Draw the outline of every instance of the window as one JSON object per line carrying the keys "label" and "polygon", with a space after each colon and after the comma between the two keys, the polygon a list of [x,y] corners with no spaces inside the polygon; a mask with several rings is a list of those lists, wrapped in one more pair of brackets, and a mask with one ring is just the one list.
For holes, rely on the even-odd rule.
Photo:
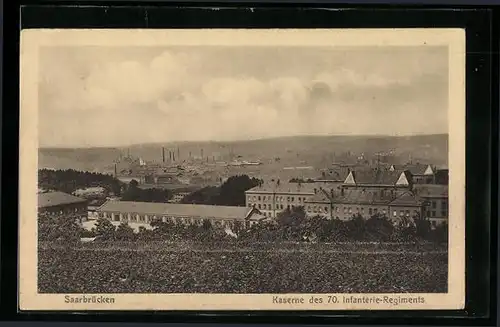
{"label": "window", "polygon": [[287,197],[287,201],[290,201],[290,197]]}
{"label": "window", "polygon": [[369,213],[371,216],[373,212],[372,209],[373,208],[369,208]]}
{"label": "window", "polygon": [[444,217],[448,216],[447,215],[447,211],[446,210],[442,210],[441,212],[441,216]]}
{"label": "window", "polygon": [[290,205],[287,205],[287,208],[290,209]]}
{"label": "window", "polygon": [[447,206],[447,201],[443,201],[445,200],[441,201],[441,207],[444,211],[444,208],[447,208],[448,204]]}
{"label": "window", "polygon": [[376,214],[378,211],[378,209],[376,207],[373,212]]}
{"label": "window", "polygon": [[432,221],[432,226],[435,227],[436,227],[436,221]]}
{"label": "window", "polygon": [[294,197],[291,197],[291,201],[294,202]]}
{"label": "window", "polygon": [[250,203],[249,202],[248,207],[252,207],[252,204]]}
{"label": "window", "polygon": [[432,211],[432,217],[436,217],[436,211]]}
{"label": "window", "polygon": [[393,216],[396,217],[397,215],[397,210],[394,210],[393,212]]}
{"label": "window", "polygon": [[364,215],[364,208],[361,208],[361,211]]}
{"label": "window", "polygon": [[426,211],[426,216],[429,217],[430,217],[431,214],[430,211]]}
{"label": "window", "polygon": [[281,209],[284,209],[284,207],[282,203],[281,205]]}
{"label": "window", "polygon": [[350,206],[348,210],[349,214],[353,213],[352,212],[352,208]]}
{"label": "window", "polygon": [[383,209],[383,213],[385,216],[386,212],[386,209]]}
{"label": "window", "polygon": [[404,214],[403,210],[400,211],[400,216],[403,216]]}
{"label": "window", "polygon": [[434,201],[432,201],[432,208],[435,209],[436,207],[436,202]]}
{"label": "window", "polygon": [[260,210],[261,208],[261,204],[259,202],[258,207]]}
{"label": "window", "polygon": [[405,212],[406,216],[409,216],[410,212],[409,214],[409,210],[406,210]]}
{"label": "window", "polygon": [[258,197],[258,201],[261,201],[261,197],[259,195]]}
{"label": "window", "polygon": [[324,208],[325,212],[328,212],[328,207],[325,206]]}

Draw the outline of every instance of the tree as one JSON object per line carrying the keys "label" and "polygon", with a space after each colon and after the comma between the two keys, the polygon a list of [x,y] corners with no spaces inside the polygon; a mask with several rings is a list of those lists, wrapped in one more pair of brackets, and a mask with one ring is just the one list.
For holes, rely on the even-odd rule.
{"label": "tree", "polygon": [[115,235],[115,226],[107,219],[103,218],[99,218],[96,222],[95,228],[95,232],[98,238],[105,241],[113,239]]}
{"label": "tree", "polygon": [[396,223],[395,231],[393,235],[393,239],[396,241],[401,242],[408,242],[415,241],[416,237],[416,227],[413,221],[407,217],[401,217],[397,224]]}
{"label": "tree", "polygon": [[448,223],[444,222],[444,223],[437,225],[435,229],[432,232],[432,240],[437,243],[447,243],[448,241]]}
{"label": "tree", "polygon": [[116,228],[116,230],[114,234],[114,238],[121,241],[130,241],[135,240],[135,235],[134,231],[127,223],[123,222]]}
{"label": "tree", "polygon": [[217,201],[217,205],[236,206],[245,206],[245,191],[246,191],[258,185],[259,185],[260,180],[255,178],[250,178],[246,175],[240,175],[238,176],[232,176],[225,182],[221,185],[219,195]]}
{"label": "tree", "polygon": [[382,241],[382,242],[390,240],[394,231],[394,226],[385,215],[375,214],[366,221],[366,228],[367,236],[370,240],[377,241]]}
{"label": "tree", "polygon": [[79,242],[81,233],[81,228],[73,217],[69,216],[68,217],[62,216],[51,216],[44,213],[38,214],[38,236],[39,240],[43,241],[56,242],[63,242],[68,244]]}
{"label": "tree", "polygon": [[139,189],[137,180],[132,180],[129,184],[127,190],[123,193],[122,200],[125,201],[151,202],[163,203],[168,201],[172,197],[172,193],[168,190],[152,188],[150,189]]}
{"label": "tree", "polygon": [[431,224],[428,218],[422,217],[421,218],[418,214],[413,217],[413,219],[415,227],[415,234],[418,238],[422,239],[427,240],[430,238],[431,234]]}
{"label": "tree", "polygon": [[366,223],[365,219],[359,214],[355,214],[347,223],[347,228],[348,236],[349,238],[357,241],[366,240],[367,232]]}

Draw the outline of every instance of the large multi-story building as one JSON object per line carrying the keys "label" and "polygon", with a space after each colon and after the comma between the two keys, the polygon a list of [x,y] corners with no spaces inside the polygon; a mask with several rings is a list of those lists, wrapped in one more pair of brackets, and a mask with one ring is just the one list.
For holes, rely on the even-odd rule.
{"label": "large multi-story building", "polygon": [[145,226],[156,220],[164,222],[173,222],[179,224],[193,224],[202,225],[204,220],[208,221],[215,227],[226,227],[233,228],[238,222],[243,227],[248,227],[267,218],[256,209],[247,207],[225,206],[200,205],[190,204],[158,203],[135,202],[129,201],[108,201],[97,210],[99,218],[105,218],[115,223],[122,222]]}
{"label": "large multi-story building", "polygon": [[397,171],[381,169],[366,169],[362,170],[351,171],[342,185],[339,191],[332,193],[332,217],[338,219],[349,219],[355,215],[360,215],[367,218],[377,214],[382,214],[393,220],[400,219],[398,217],[423,216],[423,201],[412,192],[412,174],[408,171]]}
{"label": "large multi-story building", "polygon": [[425,200],[425,216],[430,220],[432,225],[435,226],[447,221],[448,221],[449,204],[448,199],[448,185],[430,184],[425,185],[422,184],[414,186],[414,192],[420,196],[421,198]]}
{"label": "large multi-story building", "polygon": [[53,191],[55,192],[38,193],[38,213],[44,215],[48,215],[52,217],[60,217],[66,219],[74,218],[79,223],[86,221],[88,216],[87,207],[87,200],[63,192]]}
{"label": "large multi-story building", "polygon": [[306,203],[313,198],[320,189],[316,183],[298,183],[280,182],[279,180],[259,185],[245,192],[247,207],[252,207],[256,208],[266,216],[271,218],[275,218],[282,211],[288,208],[291,209],[294,207],[305,207]]}
{"label": "large multi-story building", "polygon": [[403,166],[395,165],[391,165],[389,169],[391,171],[405,170],[410,172],[412,175],[412,179],[414,184],[431,184],[435,182],[435,173],[436,169],[432,165],[422,164],[408,164]]}

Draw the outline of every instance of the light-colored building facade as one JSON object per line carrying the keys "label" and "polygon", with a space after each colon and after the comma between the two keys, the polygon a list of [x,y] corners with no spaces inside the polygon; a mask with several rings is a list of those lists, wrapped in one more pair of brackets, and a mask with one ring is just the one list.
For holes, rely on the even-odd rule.
{"label": "light-colored building facade", "polygon": [[426,202],[425,209],[425,216],[430,220],[432,225],[435,226],[448,221],[449,210],[448,191],[448,185],[430,184],[422,184],[414,186],[414,192],[420,196]]}
{"label": "light-colored building facade", "polygon": [[214,227],[227,227],[231,228],[238,224],[244,227],[248,227],[256,223],[266,220],[266,217],[254,208],[230,206],[220,206],[166,203],[154,203],[123,201],[108,201],[97,210],[99,218],[104,218],[114,222],[121,222],[137,224],[150,225],[152,221],[172,222],[172,223],[189,225],[191,224],[202,225],[205,220],[209,221]]}
{"label": "light-colored building facade", "polygon": [[280,212],[288,208],[292,209],[294,207],[305,207],[307,202],[313,198],[320,189],[320,187],[315,183],[293,183],[276,181],[264,184],[255,187],[245,192],[246,200],[246,206],[250,208],[256,208],[267,217],[275,219]]}

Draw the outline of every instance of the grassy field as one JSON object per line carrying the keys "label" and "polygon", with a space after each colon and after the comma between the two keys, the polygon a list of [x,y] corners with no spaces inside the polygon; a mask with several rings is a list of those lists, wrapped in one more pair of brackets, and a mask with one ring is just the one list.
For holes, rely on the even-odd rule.
{"label": "grassy field", "polygon": [[120,246],[81,247],[72,249],[53,247],[39,247],[38,280],[40,293],[361,293],[389,293],[413,292],[438,293],[447,291],[447,252],[437,248],[433,250],[414,246],[385,246],[365,244],[338,246],[334,245],[314,246],[309,245],[244,247],[181,247],[177,246],[128,248]]}

